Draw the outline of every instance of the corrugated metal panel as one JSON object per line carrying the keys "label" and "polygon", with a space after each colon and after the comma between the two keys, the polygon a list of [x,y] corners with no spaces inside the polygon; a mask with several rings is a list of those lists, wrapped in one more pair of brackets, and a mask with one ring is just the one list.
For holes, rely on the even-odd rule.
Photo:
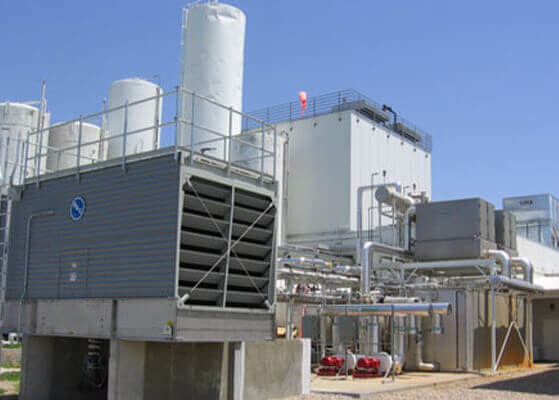
{"label": "corrugated metal panel", "polygon": [[[21,297],[24,272],[25,246],[28,217],[35,211],[53,209],[56,215],[34,219],[31,226],[28,289],[26,298],[72,298],[79,297],[98,298],[121,297],[174,297],[179,189],[179,167],[172,155],[128,163],[126,175],[119,166],[83,173],[79,184],[75,175],[43,182],[39,189],[33,184],[26,187],[22,200],[13,204],[13,220],[9,261],[7,298],[17,298]],[[85,199],[86,207],[83,218],[75,222],[70,216],[70,204],[75,196],[81,196]]]}

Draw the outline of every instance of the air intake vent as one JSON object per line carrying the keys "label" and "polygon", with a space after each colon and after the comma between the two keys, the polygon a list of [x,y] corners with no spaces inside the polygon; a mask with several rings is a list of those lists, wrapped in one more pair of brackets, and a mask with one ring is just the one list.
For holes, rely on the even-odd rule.
{"label": "air intake vent", "polygon": [[271,198],[255,193],[216,183],[197,177],[193,177],[184,186],[184,202],[181,235],[180,268],[179,275],[179,295],[190,294],[187,304],[225,307],[264,308],[270,294],[269,285],[272,274],[274,224],[276,210]]}

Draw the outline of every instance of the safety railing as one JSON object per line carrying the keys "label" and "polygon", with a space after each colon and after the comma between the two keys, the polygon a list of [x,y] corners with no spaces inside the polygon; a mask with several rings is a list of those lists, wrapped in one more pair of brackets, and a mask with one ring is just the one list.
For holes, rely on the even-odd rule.
{"label": "safety railing", "polygon": [[[60,171],[74,172],[79,177],[84,167],[110,160],[119,160],[125,172],[130,157],[160,149],[170,149],[177,156],[179,152],[186,154],[188,164],[205,163],[224,169],[228,174],[241,173],[262,182],[276,179],[276,161],[277,133],[274,126],[250,115],[222,104],[184,88],[176,87],[173,91],[160,92],[154,96],[124,103],[118,106],[64,122],[29,133],[16,153],[21,155],[21,162],[16,162],[12,169],[20,169],[13,184],[39,182],[50,174]],[[249,131],[243,131],[242,127],[248,124],[253,128]],[[14,149],[6,148],[6,154],[14,154]],[[13,156],[5,156],[6,160],[14,163]]]}
{"label": "safety railing", "polygon": [[[260,109],[250,112],[251,115],[267,123],[276,124],[288,121],[293,121],[305,118],[314,117],[330,113],[342,111],[348,109],[352,105],[364,103],[369,107],[375,110],[379,113],[384,113],[382,105],[376,102],[354,89],[347,89],[308,98],[305,109],[303,110],[299,101],[294,101],[270,107]],[[384,121],[376,121],[391,130],[400,135],[404,135],[399,127],[403,125],[412,132],[417,139],[416,141],[417,145],[428,152],[432,151],[432,139],[431,135],[404,118],[398,113],[397,118],[398,126],[394,126],[393,122],[392,115]],[[250,121],[246,120],[243,129],[250,130],[254,128]]]}

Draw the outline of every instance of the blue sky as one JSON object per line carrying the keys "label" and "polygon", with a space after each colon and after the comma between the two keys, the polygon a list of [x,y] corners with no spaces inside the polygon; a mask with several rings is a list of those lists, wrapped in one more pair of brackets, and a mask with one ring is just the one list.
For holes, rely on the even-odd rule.
{"label": "blue sky", "polygon": [[[553,168],[559,152],[559,50],[559,1],[366,1],[282,1],[244,0],[229,2],[243,9],[247,17],[247,29],[244,103],[246,111],[296,99],[298,91],[305,89],[311,96],[346,88],[356,88],[379,102],[389,104],[433,135],[433,194],[435,199],[483,197],[500,205],[501,197],[539,192],[559,193],[559,184]],[[39,97],[41,78],[48,81],[47,95],[53,122],[97,111],[113,80],[133,76],[152,77],[159,74],[165,89],[173,88],[179,81],[181,0],[156,1],[136,0],[59,1],[0,0],[2,51],[0,61],[0,99],[27,100]]]}

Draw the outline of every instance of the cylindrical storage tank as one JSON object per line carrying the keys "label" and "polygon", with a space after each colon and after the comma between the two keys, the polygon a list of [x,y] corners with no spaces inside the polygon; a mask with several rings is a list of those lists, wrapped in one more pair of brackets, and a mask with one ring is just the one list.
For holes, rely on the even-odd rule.
{"label": "cylindrical storage tank", "polygon": [[161,123],[162,97],[141,102],[137,104],[131,104],[139,101],[161,95],[162,91],[159,86],[151,82],[137,78],[131,78],[113,82],[110,86],[108,100],[108,109],[124,106],[127,100],[129,104],[128,112],[123,108],[113,111],[109,111],[107,115],[107,137],[119,136],[108,140],[107,151],[107,159],[122,157],[124,148],[123,134],[125,133],[125,121],[126,123],[126,155],[137,154],[158,148],[160,141],[160,129],[155,127]]}
{"label": "cylindrical storage tank", "polygon": [[[5,102],[0,104],[0,185],[8,184],[13,174],[13,184],[18,184],[22,183],[25,158],[36,157],[27,161],[27,176],[35,175],[38,166],[39,174],[43,173],[46,165],[46,160],[48,137],[48,129],[44,130],[41,135],[35,134],[29,137],[29,133],[38,131],[39,125],[40,109],[26,104]],[[47,129],[49,122],[49,114],[45,113],[43,127]],[[30,142],[29,149],[26,151],[25,147],[28,137]],[[39,154],[39,148],[42,148],[41,157],[37,157]],[[37,146],[42,140],[42,146]],[[37,166],[37,162],[41,163]]]}
{"label": "cylindrical storage tank", "polygon": [[230,125],[229,107],[240,112],[242,108],[243,73],[244,55],[244,42],[246,18],[242,11],[230,5],[214,2],[194,5],[188,9],[184,34],[182,77],[182,87],[219,104],[204,100],[185,93],[182,100],[182,120],[186,121],[180,129],[179,145],[189,147],[193,144],[195,151],[221,159],[227,159],[227,147],[223,138],[220,134],[228,136],[230,129],[233,136],[241,132],[242,116],[233,112]]}
{"label": "cylindrical storage tank", "polygon": [[[50,172],[71,168],[75,168],[77,164],[77,148],[71,148],[78,145],[80,128],[80,122],[77,121],[69,123],[61,123],[51,126],[49,130],[49,149],[47,159],[47,171]],[[99,126],[83,122],[82,127],[80,154],[80,166],[90,164],[99,161],[100,135],[101,130]]]}

